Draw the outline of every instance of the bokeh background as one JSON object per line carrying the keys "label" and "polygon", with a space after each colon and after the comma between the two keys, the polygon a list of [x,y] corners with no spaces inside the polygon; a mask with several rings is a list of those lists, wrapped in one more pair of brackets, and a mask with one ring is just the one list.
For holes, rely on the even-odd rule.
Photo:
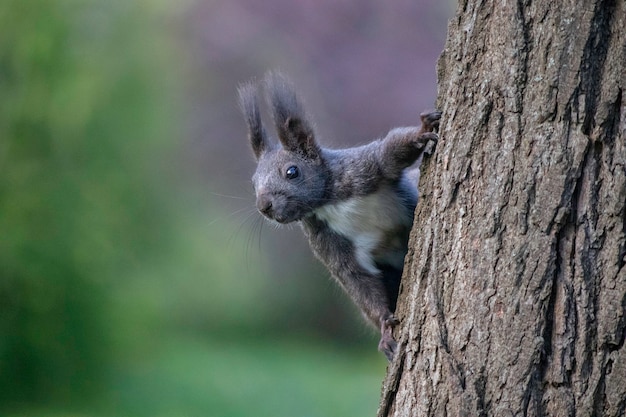
{"label": "bokeh background", "polygon": [[275,68],[293,79],[315,119],[321,144],[338,147],[364,143],[385,134],[392,126],[416,124],[421,110],[433,108],[436,92],[435,63],[444,44],[447,19],[454,13],[452,1],[290,0],[5,0],[0,3],[0,416],[326,416],[374,415],[387,362],[376,350],[377,336],[311,255],[298,227],[273,228],[255,213],[250,177],[255,169],[235,95],[237,84]]}

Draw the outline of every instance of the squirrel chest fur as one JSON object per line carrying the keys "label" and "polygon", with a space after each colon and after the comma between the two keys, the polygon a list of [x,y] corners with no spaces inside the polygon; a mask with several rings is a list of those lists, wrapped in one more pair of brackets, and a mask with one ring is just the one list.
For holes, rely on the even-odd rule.
{"label": "squirrel chest fur", "polygon": [[392,331],[398,321],[394,314],[409,234],[417,201],[417,177],[406,170],[419,159],[428,143],[437,141],[438,137],[434,130],[438,127],[440,112],[422,113],[422,127],[394,128],[383,138],[360,147],[336,150],[326,149],[318,145],[311,123],[290,84],[279,74],[269,74],[265,81],[265,89],[279,141],[272,140],[267,133],[261,120],[255,83],[242,84],[238,92],[248,129],[248,137],[258,165],[252,179],[255,189],[257,210],[268,219],[283,224],[297,222],[301,224],[312,250],[361,310],[366,318],[381,330],[379,348],[391,361],[397,347]]}
{"label": "squirrel chest fur", "polygon": [[399,198],[395,190],[387,186],[368,195],[351,197],[344,201],[328,204],[314,210],[313,215],[325,222],[332,231],[343,236],[351,242],[354,248],[356,260],[363,269],[374,274],[381,273],[377,265],[386,264],[398,269],[402,269],[409,231],[413,221],[413,214],[414,204],[407,207],[406,202]]}

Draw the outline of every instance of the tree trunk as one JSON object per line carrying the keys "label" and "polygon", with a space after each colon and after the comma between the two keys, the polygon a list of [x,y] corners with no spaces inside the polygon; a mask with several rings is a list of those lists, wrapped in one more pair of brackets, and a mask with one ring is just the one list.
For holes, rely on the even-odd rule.
{"label": "tree trunk", "polygon": [[622,100],[626,77],[626,1],[574,0],[567,2],[496,1],[464,0],[450,24],[446,47],[439,62],[439,105],[443,112],[440,141],[433,157],[425,163],[420,186],[421,200],[417,209],[397,312],[402,324],[397,329],[399,352],[386,377],[378,416],[458,416],[463,415],[528,416],[624,416],[626,412],[626,210],[626,107]]}

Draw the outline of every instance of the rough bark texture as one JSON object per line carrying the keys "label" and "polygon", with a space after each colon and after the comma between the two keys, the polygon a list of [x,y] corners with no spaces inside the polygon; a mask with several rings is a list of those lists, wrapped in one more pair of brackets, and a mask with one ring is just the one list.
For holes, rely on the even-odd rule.
{"label": "rough bark texture", "polygon": [[626,108],[623,96],[626,62],[626,1],[574,0],[562,2],[468,0],[462,3],[450,24],[447,44],[439,63],[439,103],[443,112],[441,138],[433,158],[426,163],[421,182],[421,200],[417,210],[397,312],[402,324],[396,329],[400,352],[389,368],[378,416],[523,416],[624,416],[626,412],[626,236]]}

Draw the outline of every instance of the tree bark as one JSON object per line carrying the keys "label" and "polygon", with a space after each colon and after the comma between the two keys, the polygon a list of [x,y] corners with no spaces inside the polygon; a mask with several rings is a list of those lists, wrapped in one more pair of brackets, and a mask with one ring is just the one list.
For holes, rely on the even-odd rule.
{"label": "tree bark", "polygon": [[397,311],[402,324],[396,329],[399,351],[385,379],[378,416],[624,416],[626,412],[626,209],[626,107],[623,101],[626,61],[626,1],[576,0],[562,2],[462,0],[450,25],[446,46],[438,65],[440,107],[443,112],[440,141],[433,157],[425,163],[420,186],[420,195]]}

